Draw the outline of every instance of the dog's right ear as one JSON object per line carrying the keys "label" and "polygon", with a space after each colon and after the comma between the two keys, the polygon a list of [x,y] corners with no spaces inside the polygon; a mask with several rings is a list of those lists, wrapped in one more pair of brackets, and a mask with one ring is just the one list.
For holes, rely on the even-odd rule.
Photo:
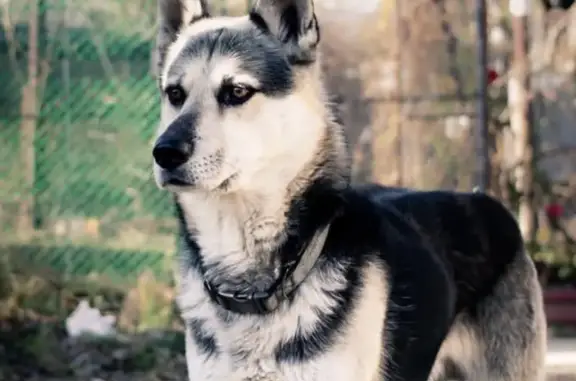
{"label": "dog's right ear", "polygon": [[158,15],[159,27],[157,35],[157,69],[161,72],[169,45],[175,41],[182,28],[200,19],[209,17],[209,11],[205,0],[158,0]]}
{"label": "dog's right ear", "polygon": [[251,20],[262,29],[266,30],[276,36],[283,45],[289,58],[292,63],[301,64],[306,64],[315,61],[317,47],[320,40],[320,32],[318,22],[314,10],[314,5],[313,0],[256,0],[256,1],[250,13]]}

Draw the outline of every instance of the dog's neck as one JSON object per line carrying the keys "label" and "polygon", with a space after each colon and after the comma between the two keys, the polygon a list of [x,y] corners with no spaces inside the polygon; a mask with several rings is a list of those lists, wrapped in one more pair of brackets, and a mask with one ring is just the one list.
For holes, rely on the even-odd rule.
{"label": "dog's neck", "polygon": [[277,280],[284,265],[293,260],[321,226],[331,220],[342,202],[341,194],[347,188],[349,180],[347,158],[340,156],[343,150],[332,145],[342,143],[335,132],[327,137],[321,152],[301,170],[299,175],[287,183],[284,188],[274,191],[234,194],[183,193],[177,196],[177,204],[180,214],[181,228],[196,248],[196,253],[188,254],[197,257],[188,259],[192,266],[201,270],[204,279],[224,290],[241,292],[266,290]]}

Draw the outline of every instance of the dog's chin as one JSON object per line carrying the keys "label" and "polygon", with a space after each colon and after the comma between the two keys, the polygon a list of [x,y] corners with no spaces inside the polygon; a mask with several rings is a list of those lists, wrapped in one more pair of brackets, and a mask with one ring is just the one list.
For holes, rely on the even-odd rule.
{"label": "dog's chin", "polygon": [[175,193],[198,192],[219,192],[226,193],[232,190],[235,181],[238,175],[235,173],[223,176],[210,176],[212,177],[199,178],[191,176],[179,176],[178,174],[168,173],[164,171],[157,171],[155,175],[156,182],[160,189],[163,189]]}

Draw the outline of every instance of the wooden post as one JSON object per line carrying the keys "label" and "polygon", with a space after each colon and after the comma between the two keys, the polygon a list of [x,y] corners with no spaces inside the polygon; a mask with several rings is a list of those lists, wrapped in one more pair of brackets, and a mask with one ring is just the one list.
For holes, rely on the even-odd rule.
{"label": "wooden post", "polygon": [[510,77],[508,84],[508,102],[510,113],[510,121],[514,141],[515,161],[514,175],[517,189],[520,194],[518,217],[520,226],[525,242],[529,244],[535,242],[536,228],[536,213],[534,205],[534,130],[530,114],[530,101],[529,97],[530,81],[530,65],[528,55],[528,17],[530,5],[530,0],[510,0],[509,5],[512,22],[513,46],[513,53]]}

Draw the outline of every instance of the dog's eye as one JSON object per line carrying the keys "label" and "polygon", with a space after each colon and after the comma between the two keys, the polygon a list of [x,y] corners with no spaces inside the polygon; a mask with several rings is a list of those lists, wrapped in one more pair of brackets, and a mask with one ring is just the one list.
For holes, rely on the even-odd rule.
{"label": "dog's eye", "polygon": [[186,98],[186,94],[182,87],[178,86],[170,86],[166,89],[165,93],[168,98],[169,102],[175,107],[180,107],[185,102]]}
{"label": "dog's eye", "polygon": [[251,87],[243,85],[233,85],[231,84],[222,86],[218,95],[218,101],[222,104],[228,106],[237,106],[242,104],[249,100],[254,94],[256,90]]}

